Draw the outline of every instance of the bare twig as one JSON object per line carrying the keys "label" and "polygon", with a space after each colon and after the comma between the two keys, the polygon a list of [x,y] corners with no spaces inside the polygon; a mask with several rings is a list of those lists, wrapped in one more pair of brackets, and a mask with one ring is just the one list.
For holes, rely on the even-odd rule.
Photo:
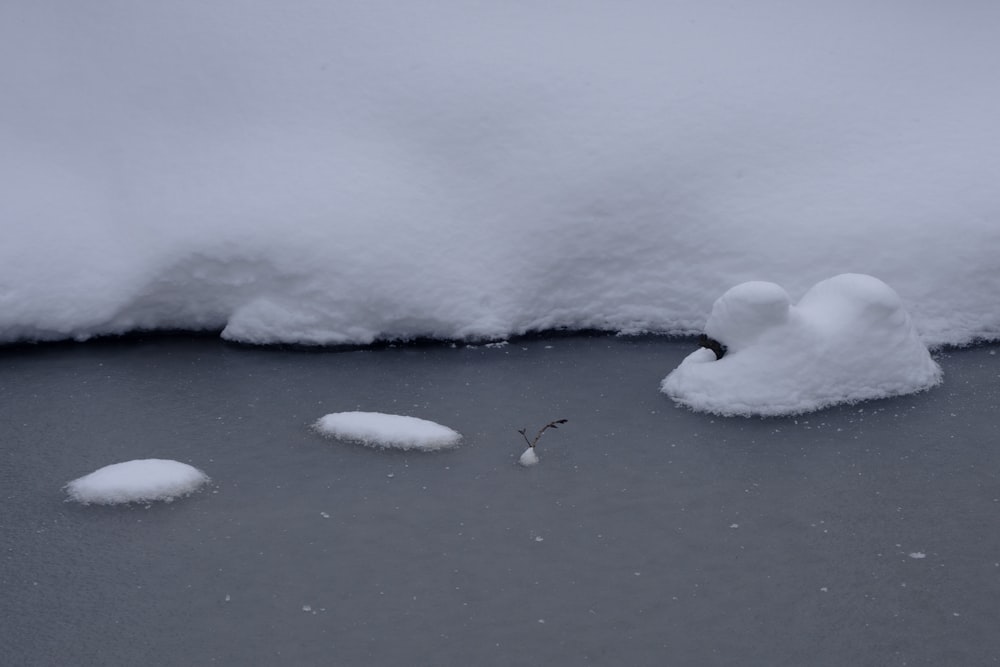
{"label": "bare twig", "polygon": [[717,360],[722,358],[727,353],[727,347],[716,340],[704,334],[700,334],[698,341],[700,347],[712,350],[715,354]]}
{"label": "bare twig", "polygon": [[560,424],[567,423],[568,419],[558,419],[560,420],[555,420],[545,425],[538,431],[533,440],[529,441],[526,434],[526,428],[519,429],[518,431],[522,436],[530,448],[534,448],[542,435],[548,428],[557,429]]}

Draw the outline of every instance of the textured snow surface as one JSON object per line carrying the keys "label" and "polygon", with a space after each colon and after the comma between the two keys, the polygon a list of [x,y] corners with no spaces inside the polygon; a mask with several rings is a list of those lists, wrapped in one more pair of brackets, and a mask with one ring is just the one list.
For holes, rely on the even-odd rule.
{"label": "textured snow surface", "polygon": [[941,371],[919,339],[897,294],[883,282],[868,275],[842,274],[816,284],[793,306],[785,289],[771,282],[748,282],[731,288],[714,303],[705,331],[728,348],[725,356],[718,360],[708,348],[694,352],[663,380],[661,389],[679,403],[697,410],[727,415],[776,415],[809,412],[837,403],[873,399],[925,390],[941,382]]}
{"label": "textured snow surface", "polygon": [[519,464],[525,467],[530,467],[536,465],[539,461],[539,459],[534,448],[530,447],[523,452],[519,458]]}
{"label": "textured snow surface", "polygon": [[327,414],[318,420],[314,426],[317,431],[324,435],[377,447],[405,449],[435,450],[457,446],[462,438],[458,432],[435,422],[414,417],[373,412],[352,411]]}
{"label": "textured snow surface", "polygon": [[1000,86],[1000,3],[836,2],[632,2],[556,0],[548,3],[240,1],[88,2],[53,0],[0,3],[0,81],[8,104],[0,105],[0,340],[69,338],[155,327],[221,329],[226,338],[249,342],[356,343],[396,337],[492,338],[557,326],[680,332],[700,331],[713,299],[732,284],[767,278],[798,294],[823,277],[846,272],[875,273],[898,290],[926,344],[957,343],[1000,335]]}
{"label": "textured snow surface", "polygon": [[169,501],[191,493],[209,481],[208,476],[200,470],[182,462],[160,459],[141,459],[109,465],[70,482],[65,487],[70,499],[85,504],[116,504],[136,502]]}

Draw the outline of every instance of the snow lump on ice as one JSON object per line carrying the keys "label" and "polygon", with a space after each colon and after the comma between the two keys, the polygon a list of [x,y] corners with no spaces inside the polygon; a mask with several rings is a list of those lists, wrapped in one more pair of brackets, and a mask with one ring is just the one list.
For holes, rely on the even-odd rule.
{"label": "snow lump on ice", "polygon": [[70,482],[65,487],[70,499],[85,504],[119,504],[135,502],[165,501],[169,502],[176,498],[190,494],[209,481],[209,477],[199,469],[178,461],[159,459],[142,459],[108,465]]}
{"label": "snow lump on ice", "polygon": [[534,447],[529,447],[523,452],[519,458],[519,464],[525,467],[530,467],[536,465],[539,461],[539,460]]}
{"label": "snow lump on ice", "polygon": [[321,434],[374,447],[405,449],[436,450],[456,446],[461,439],[461,435],[452,429],[435,422],[414,417],[373,412],[352,411],[327,414],[315,423],[314,428]]}
{"label": "snow lump on ice", "polygon": [[916,333],[897,293],[885,283],[866,274],[842,274],[816,284],[794,306],[782,286],[768,282],[746,282],[730,289],[714,303],[705,331],[729,350],[719,361],[709,349],[701,349],[688,356],[661,384],[662,392],[692,409],[726,415],[778,415],[808,412],[838,403],[880,398],[925,390],[941,381],[941,371]]}

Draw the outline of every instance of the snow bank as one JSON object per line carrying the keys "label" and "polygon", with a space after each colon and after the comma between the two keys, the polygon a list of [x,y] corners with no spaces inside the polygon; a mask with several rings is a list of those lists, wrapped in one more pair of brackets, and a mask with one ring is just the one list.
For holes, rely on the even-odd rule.
{"label": "snow bank", "polygon": [[340,439],[357,442],[370,446],[403,449],[436,450],[457,446],[462,438],[458,432],[435,422],[414,417],[373,412],[365,412],[353,411],[328,414],[318,420],[313,427],[321,434]]}
{"label": "snow bank", "polygon": [[278,3],[229,1],[0,2],[0,82],[9,104],[0,105],[0,341],[77,337],[154,327],[220,329],[226,338],[247,342],[358,343],[394,337],[499,337],[552,326],[690,332],[702,329],[712,300],[727,288],[765,273],[796,294],[825,276],[848,272],[876,273],[901,292],[925,342],[934,344],[1000,336],[1000,123],[999,3],[830,2],[632,2],[480,3],[460,0]]}
{"label": "snow bank", "polygon": [[209,481],[209,477],[198,469],[178,461],[158,459],[142,459],[109,465],[68,483],[65,487],[70,499],[85,504],[116,504],[136,502],[164,501],[169,502],[176,498],[190,494]]}
{"label": "snow bank", "polygon": [[733,287],[714,303],[705,332],[726,346],[728,352],[719,361],[709,349],[696,350],[663,380],[661,390],[679,403],[697,410],[727,415],[782,415],[812,411],[837,403],[858,401],[922,391],[941,382],[941,372],[915,331],[897,293],[881,281],[868,275],[842,274],[814,285],[794,307],[784,289],[770,282],[749,282]]}

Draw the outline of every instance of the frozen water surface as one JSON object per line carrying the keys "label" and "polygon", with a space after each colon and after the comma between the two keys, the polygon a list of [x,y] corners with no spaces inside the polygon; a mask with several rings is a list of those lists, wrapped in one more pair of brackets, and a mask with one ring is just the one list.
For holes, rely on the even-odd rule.
{"label": "frozen water surface", "polygon": [[[3,498],[0,637],[9,665],[340,664],[916,665],[989,664],[1000,658],[1000,510],[997,347],[989,346],[937,354],[948,381],[928,392],[830,409],[799,418],[720,418],[676,408],[657,385],[693,348],[691,340],[578,336],[513,342],[501,349],[436,346],[343,352],[304,352],[234,347],[209,338],[162,338],[0,349],[0,492]],[[189,461],[213,473],[213,487],[176,504],[88,508],[63,501],[62,483],[102,463],[153,456]],[[432,454],[333,446],[309,427],[317,415],[345,409],[421,415],[462,432],[463,447]],[[538,442],[542,465],[527,470],[516,464],[524,445],[517,428],[535,429],[557,417],[570,421]]]}

